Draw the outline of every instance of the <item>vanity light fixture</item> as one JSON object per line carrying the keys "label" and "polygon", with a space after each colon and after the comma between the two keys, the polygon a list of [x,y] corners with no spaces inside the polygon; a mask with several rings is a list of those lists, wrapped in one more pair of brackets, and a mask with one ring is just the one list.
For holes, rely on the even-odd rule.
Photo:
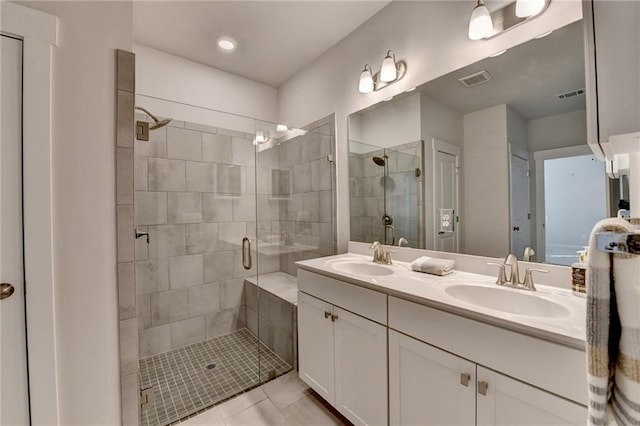
{"label": "vanity light fixture", "polygon": [[381,68],[380,75],[380,81],[388,83],[397,79],[398,73],[394,51],[389,50],[386,56],[383,61]]}
{"label": "vanity light fixture", "polygon": [[542,14],[549,6],[551,0],[516,0],[497,10],[490,12],[483,2],[486,0],[477,0],[477,4],[473,10],[470,18],[468,35],[470,40],[475,40],[488,39],[503,33],[516,27]]}
{"label": "vanity light fixture", "polygon": [[369,93],[373,91],[375,86],[374,83],[372,71],[370,65],[366,64],[360,76],[359,85],[359,91],[362,93]]}
{"label": "vanity light fixture", "polygon": [[535,16],[544,10],[546,4],[546,0],[517,0],[515,13],[517,17],[522,18],[526,18],[531,16]]}
{"label": "vanity light fixture", "polygon": [[405,76],[407,68],[405,61],[397,61],[394,52],[389,49],[383,61],[380,72],[374,75],[372,69],[367,63],[364,67],[360,75],[359,84],[359,89],[360,93],[370,93],[381,89],[400,80]]}
{"label": "vanity light fixture", "polygon": [[288,126],[281,124],[277,124],[276,127],[276,131],[280,133],[282,133],[288,131]]}
{"label": "vanity light fixture", "polygon": [[476,5],[472,12],[469,23],[468,34],[469,39],[474,40],[479,40],[488,36],[494,31],[493,23],[491,15],[483,0],[478,0]]}

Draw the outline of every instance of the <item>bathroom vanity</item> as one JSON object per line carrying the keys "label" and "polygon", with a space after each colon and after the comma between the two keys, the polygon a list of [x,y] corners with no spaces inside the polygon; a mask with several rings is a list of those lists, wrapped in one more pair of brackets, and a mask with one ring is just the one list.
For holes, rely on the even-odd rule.
{"label": "bathroom vanity", "polygon": [[299,292],[298,319],[300,378],[356,425],[478,424],[585,424],[587,402],[584,341],[585,299],[575,296],[567,289],[537,284],[538,291],[532,292],[496,286],[495,277],[458,270],[443,278],[410,271],[409,263],[397,261],[392,265],[375,265],[369,256],[351,253],[299,262],[298,283]]}

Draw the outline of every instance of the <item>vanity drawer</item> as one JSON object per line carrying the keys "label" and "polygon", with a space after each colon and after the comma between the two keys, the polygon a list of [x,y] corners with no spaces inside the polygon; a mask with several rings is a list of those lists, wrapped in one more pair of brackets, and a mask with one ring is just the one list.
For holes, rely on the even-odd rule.
{"label": "vanity drawer", "polygon": [[389,297],[388,305],[389,313],[389,327],[405,334],[514,378],[533,385],[583,405],[587,405],[587,388],[585,351],[555,343],[432,308],[393,297]]}
{"label": "vanity drawer", "polygon": [[387,295],[376,291],[350,284],[334,279],[300,269],[298,269],[298,289],[303,292],[328,302],[334,305],[362,316],[384,325],[387,325]]}

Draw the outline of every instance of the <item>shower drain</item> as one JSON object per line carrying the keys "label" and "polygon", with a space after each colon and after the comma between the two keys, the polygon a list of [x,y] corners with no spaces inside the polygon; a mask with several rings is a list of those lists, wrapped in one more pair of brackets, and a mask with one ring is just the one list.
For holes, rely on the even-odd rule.
{"label": "shower drain", "polygon": [[216,364],[215,363],[210,363],[212,364],[208,364],[206,367],[207,369],[212,370],[216,367]]}

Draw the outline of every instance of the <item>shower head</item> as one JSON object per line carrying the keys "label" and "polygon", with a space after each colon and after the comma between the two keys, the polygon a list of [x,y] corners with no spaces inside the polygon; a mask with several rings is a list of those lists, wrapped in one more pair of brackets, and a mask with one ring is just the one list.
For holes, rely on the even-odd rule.
{"label": "shower head", "polygon": [[374,156],[372,159],[375,164],[381,167],[384,167],[386,164],[386,160],[388,157],[389,156],[385,155],[382,157]]}
{"label": "shower head", "polygon": [[154,125],[150,125],[149,130],[152,130],[160,128],[165,126],[170,122],[173,120],[171,118],[159,119],[149,112],[149,111],[142,107],[136,106],[135,109],[142,111],[147,115],[154,121]]}

